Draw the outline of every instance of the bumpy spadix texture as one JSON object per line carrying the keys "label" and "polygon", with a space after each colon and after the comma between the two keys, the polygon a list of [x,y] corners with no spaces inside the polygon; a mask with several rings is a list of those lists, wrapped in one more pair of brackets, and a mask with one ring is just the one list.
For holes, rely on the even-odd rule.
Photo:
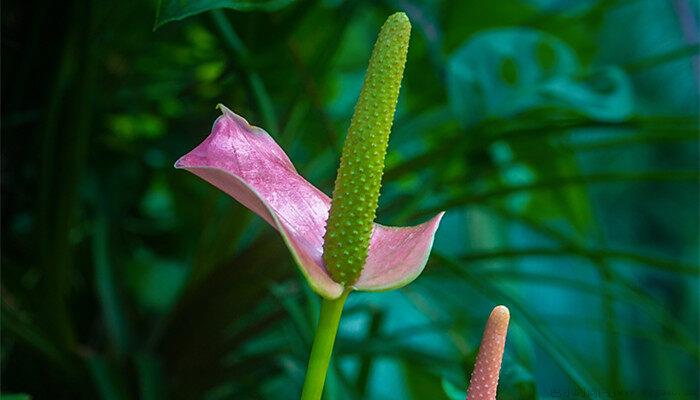
{"label": "bumpy spadix texture", "polygon": [[[174,167],[188,170],[222,190],[259,215],[279,231],[300,269],[313,289],[325,298],[338,298],[346,288],[330,277],[323,262],[322,256],[325,227],[331,199],[299,175],[285,153],[266,132],[259,128],[249,125],[247,121],[220,104],[223,115],[216,120],[211,133],[200,145],[177,161]],[[370,250],[363,267],[361,275],[351,287],[358,290],[386,290],[403,286],[415,279],[425,266],[442,213],[427,222],[413,227],[394,228],[375,224],[372,229]]]}
{"label": "bumpy spadix texture", "polygon": [[407,55],[411,26],[405,13],[396,13],[389,17],[381,29],[370,60],[365,80],[350,126],[343,150],[333,193],[333,198],[325,238],[323,258],[334,280],[342,284],[353,284],[360,275],[367,256],[377,207],[386,151]]}
{"label": "bumpy spadix texture", "polygon": [[497,306],[492,311],[486,325],[480,346],[479,351],[471,377],[467,394],[467,400],[496,400],[497,387],[504,349],[510,314],[508,309],[504,306]]}

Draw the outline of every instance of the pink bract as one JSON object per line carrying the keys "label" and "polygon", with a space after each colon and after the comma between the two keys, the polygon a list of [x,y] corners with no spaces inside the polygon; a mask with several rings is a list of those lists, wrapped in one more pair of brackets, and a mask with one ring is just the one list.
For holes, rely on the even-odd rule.
{"label": "pink bract", "polygon": [[[263,218],[280,233],[301,271],[316,292],[326,298],[338,298],[345,288],[331,279],[326,270],[322,257],[325,226],[330,206],[330,198],[299,175],[287,156],[266,131],[254,126],[224,106],[218,105],[223,114],[215,121],[210,135],[198,146],[175,163],[175,168],[186,169],[220,189]],[[352,287],[357,290],[376,291],[398,288],[411,282],[421,273],[426,264],[436,231],[443,214],[441,213],[425,223],[411,227],[391,227],[375,224],[370,243],[369,253],[361,275]]]}

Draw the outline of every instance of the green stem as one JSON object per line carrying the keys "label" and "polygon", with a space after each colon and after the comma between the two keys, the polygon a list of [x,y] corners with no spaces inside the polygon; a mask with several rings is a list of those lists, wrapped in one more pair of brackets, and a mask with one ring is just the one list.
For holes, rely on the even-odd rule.
{"label": "green stem", "polygon": [[342,311],[346,300],[350,290],[346,290],[339,298],[331,300],[324,298],[321,305],[320,316],[312,348],[302,393],[301,400],[317,400],[321,399],[326,376]]}

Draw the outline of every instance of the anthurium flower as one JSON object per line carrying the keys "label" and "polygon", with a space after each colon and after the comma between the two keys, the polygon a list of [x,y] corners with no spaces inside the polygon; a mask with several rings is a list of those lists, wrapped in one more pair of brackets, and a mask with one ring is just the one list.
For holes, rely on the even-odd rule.
{"label": "anthurium flower", "polygon": [[[220,189],[260,216],[277,230],[284,240],[296,263],[312,288],[323,297],[331,299],[340,297],[346,287],[332,278],[327,269],[323,259],[324,236],[331,202],[329,197],[306,180],[298,173],[286,154],[266,131],[251,125],[243,118],[224,106],[219,104],[222,115],[215,121],[210,135],[198,146],[175,163],[175,168],[186,169]],[[437,227],[444,213],[440,213],[425,223],[410,227],[392,227],[374,224],[371,234],[368,252],[360,276],[347,287],[354,290],[379,291],[401,287],[413,281],[422,271],[427,261]]]}
{"label": "anthurium flower", "polygon": [[507,307],[501,305],[494,308],[489,317],[484,332],[475,364],[471,377],[467,393],[467,400],[496,400],[496,395],[499,376],[505,344],[510,315]]}
{"label": "anthurium flower", "polygon": [[374,223],[379,197],[385,157],[407,56],[411,25],[406,14],[399,12],[390,16],[381,28],[370,59],[365,79],[343,148],[332,200],[298,174],[287,155],[264,130],[250,125],[247,121],[220,104],[223,115],[216,120],[211,133],[200,145],[177,161],[175,166],[192,172],[230,195],[263,218],[280,233],[297,264],[312,288],[325,299],[321,303],[317,328],[312,346],[301,396],[302,400],[320,400],[344,303],[351,290],[375,291],[396,288],[407,284],[417,277],[425,266],[442,213],[421,225],[398,228],[384,226]]}

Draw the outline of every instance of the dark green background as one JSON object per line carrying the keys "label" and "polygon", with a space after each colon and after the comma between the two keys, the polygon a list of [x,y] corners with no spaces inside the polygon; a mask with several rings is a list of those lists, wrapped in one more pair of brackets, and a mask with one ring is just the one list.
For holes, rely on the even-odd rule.
{"label": "dark green background", "polygon": [[592,398],[597,399],[690,399],[698,397],[698,191],[698,6],[693,0],[554,1],[550,0],[456,1],[229,0],[73,1],[3,1],[2,6],[2,393],[26,393],[37,399],[287,399],[298,398],[318,307],[277,234],[259,218],[216,189],[171,165],[207,135],[220,101],[272,134],[305,177],[330,194],[342,144],[375,36],[387,15],[403,9],[414,23],[409,55],[389,150],[378,221],[387,224],[420,223],[437,210],[447,210],[427,269],[417,281],[397,292],[352,294],[346,309],[327,386],[327,399],[462,399],[485,319],[493,305],[506,304],[513,313],[498,399]]}

